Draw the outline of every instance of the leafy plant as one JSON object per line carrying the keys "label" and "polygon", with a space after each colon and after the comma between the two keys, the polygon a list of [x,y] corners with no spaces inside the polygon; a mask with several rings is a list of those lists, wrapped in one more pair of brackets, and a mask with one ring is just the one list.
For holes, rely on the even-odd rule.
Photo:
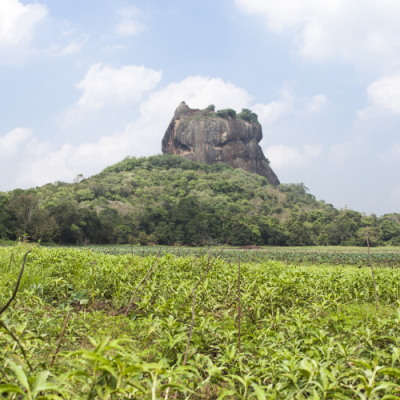
{"label": "leafy plant", "polygon": [[[352,266],[278,261],[264,258],[254,252],[241,252],[240,275],[240,292],[241,352],[238,347],[238,287],[237,250],[196,253],[199,249],[168,249],[182,252],[175,255],[158,249],[159,255],[106,254],[89,249],[44,248],[35,245],[24,244],[0,249],[0,304],[6,304],[15,288],[24,255],[31,250],[14,300],[0,317],[12,335],[0,326],[0,391],[4,398],[43,399],[113,399],[232,398],[239,399],[346,398],[393,399],[400,393],[400,304],[399,300],[400,270],[390,268],[376,268],[375,276],[380,302],[380,313],[374,307],[374,290],[369,269]],[[87,305],[79,304],[79,298],[87,298]],[[189,301],[194,290],[196,302]],[[27,353],[24,360],[21,348]],[[55,363],[49,366],[56,353]],[[130,300],[132,308],[126,312]]]}

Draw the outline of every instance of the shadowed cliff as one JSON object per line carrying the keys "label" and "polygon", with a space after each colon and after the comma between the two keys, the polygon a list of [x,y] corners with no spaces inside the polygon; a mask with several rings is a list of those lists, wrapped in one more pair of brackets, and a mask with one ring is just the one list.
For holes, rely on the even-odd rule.
{"label": "shadowed cliff", "polygon": [[205,110],[191,109],[183,101],[176,110],[162,141],[162,153],[176,154],[191,160],[207,164],[225,163],[233,167],[256,173],[266,177],[269,183],[276,186],[280,183],[276,175],[269,165],[269,161],[265,157],[261,148],[258,144],[262,138],[262,129],[255,114],[248,110],[244,110],[239,114],[230,109],[215,112],[214,106],[209,106]]}

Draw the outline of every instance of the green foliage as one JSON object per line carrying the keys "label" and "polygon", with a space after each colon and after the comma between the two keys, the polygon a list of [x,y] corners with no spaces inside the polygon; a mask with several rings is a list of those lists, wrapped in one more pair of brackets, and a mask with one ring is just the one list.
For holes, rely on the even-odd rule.
{"label": "green foliage", "polygon": [[233,119],[237,118],[236,117],[236,111],[232,109],[228,108],[229,109],[225,109],[219,110],[217,111],[217,115],[222,118],[227,119],[230,117]]}
{"label": "green foliage", "polygon": [[251,110],[247,109],[242,109],[242,112],[236,116],[240,119],[242,119],[248,122],[254,122],[258,123],[258,118],[257,114],[253,113]]}
{"label": "green foliage", "polygon": [[373,215],[369,216],[347,209],[338,210],[322,201],[317,201],[303,184],[283,184],[276,188],[269,185],[264,177],[231,167],[225,164],[207,165],[193,162],[182,157],[167,154],[145,158],[126,158],[121,162],[107,168],[99,174],[72,184],[58,182],[27,190],[15,190],[0,195],[0,240],[16,240],[26,234],[34,241],[61,243],[127,243],[130,235],[137,237],[140,232],[154,236],[152,242],[164,245],[177,243],[201,245],[212,241],[225,242],[240,223],[245,226],[231,244],[244,246],[249,244],[290,246],[317,245],[347,245],[366,246],[365,233],[369,232],[372,246],[400,243],[400,214],[389,214],[379,218]]}
{"label": "green foliage", "polygon": [[83,189],[76,191],[76,196],[79,202],[80,201],[86,201],[93,200],[95,197],[95,193],[90,189]]}
{"label": "green foliage", "polygon": [[[238,327],[237,263],[217,260],[196,291],[196,305],[193,330],[188,349],[187,366],[183,364],[192,312],[190,293],[208,266],[207,251],[198,257],[175,257],[166,253],[154,265],[155,255],[143,258],[129,254],[116,256],[97,253],[87,250],[34,248],[27,259],[26,270],[16,299],[1,317],[0,336],[0,394],[4,399],[108,399],[223,399],[330,399],[396,399],[400,390],[400,306],[399,297],[400,269],[377,268],[375,273],[381,309],[380,314],[373,308],[374,293],[370,270],[336,266],[312,267],[269,261],[241,263],[241,353],[238,348]],[[8,248],[0,248],[0,306],[6,303],[15,284],[23,256],[29,247],[21,245]],[[134,302],[132,312],[125,316],[125,306],[152,266],[153,270]],[[71,312],[55,363],[50,367],[68,311]],[[32,369],[28,367],[15,340],[8,334],[4,326],[16,337],[25,350]]]}
{"label": "green foliage", "polygon": [[[258,248],[255,250],[246,250],[231,248],[225,249],[220,258],[228,262],[236,261],[240,256],[243,262],[248,262],[279,261],[290,264],[317,265],[338,265],[342,266],[347,265],[370,268],[370,261],[367,249],[361,250],[356,247],[322,247],[295,247],[291,248],[283,247],[270,247]],[[400,247],[394,248],[390,246],[383,248],[371,248],[371,255],[373,262],[380,267],[385,267],[394,268],[400,265]],[[204,253],[204,248],[194,247],[161,247],[161,254],[172,254],[176,256],[190,256],[199,257]],[[92,251],[116,255],[131,254],[131,249],[125,246],[117,246],[113,245],[101,246],[93,245],[95,246],[88,246]],[[149,246],[145,248],[138,247],[133,250],[134,254],[143,257],[158,254],[160,248]],[[249,235],[253,236],[253,240],[256,241],[259,234],[263,235],[263,232],[254,227],[251,231],[244,228],[244,236]],[[219,252],[219,247],[210,250],[212,256],[216,257]],[[239,236],[238,243],[242,240],[240,237],[242,233],[243,229],[235,236]],[[236,237],[231,240],[235,241]]]}
{"label": "green foliage", "polygon": [[149,240],[147,234],[144,232],[140,232],[138,238],[138,242],[139,240],[140,245],[147,245],[147,244]]}

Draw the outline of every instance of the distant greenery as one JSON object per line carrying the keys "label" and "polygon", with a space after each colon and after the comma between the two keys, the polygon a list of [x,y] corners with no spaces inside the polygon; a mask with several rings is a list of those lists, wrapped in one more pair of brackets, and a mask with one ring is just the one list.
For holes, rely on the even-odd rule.
{"label": "distant greenery", "polygon": [[232,241],[231,245],[245,245],[249,244],[291,246],[332,245],[366,246],[365,232],[369,232],[371,245],[400,245],[400,214],[388,214],[379,218],[375,215],[368,216],[352,210],[344,209],[338,210],[323,201],[317,201],[303,184],[282,184],[276,188],[269,185],[264,177],[222,164],[211,166],[190,161],[182,157],[167,154],[145,158],[128,158],[87,179],[77,178],[74,183],[57,182],[26,190],[17,189],[6,193],[0,193],[0,240],[15,240],[25,235],[29,240],[60,243],[134,243],[147,241],[159,244],[202,244],[210,242],[224,243],[239,225],[244,225]]}
{"label": "distant greenery", "polygon": [[258,118],[257,114],[248,109],[242,109],[241,113],[237,114],[235,110],[229,108],[215,111],[215,105],[209,105],[209,106],[197,114],[183,119],[183,122],[196,121],[203,120],[201,119],[208,118],[214,119],[219,118],[227,119],[230,117],[233,119],[244,120],[248,122],[253,122],[258,123]]}
{"label": "distant greenery", "polygon": [[251,110],[247,109],[242,109],[242,112],[236,116],[240,119],[242,119],[249,122],[257,122],[258,124],[258,118],[257,114],[253,113]]}
{"label": "distant greenery", "polygon": [[241,113],[237,114],[235,110],[231,109],[224,109],[216,111],[217,116],[221,118],[228,119],[228,117],[230,117],[234,119],[240,119],[244,120],[248,122],[254,122],[258,123],[258,116],[250,110],[248,109],[242,109]]}
{"label": "distant greenery", "polygon": [[217,111],[217,115],[222,118],[227,119],[229,117],[233,118],[234,120],[236,117],[236,111],[228,108],[229,109],[225,109],[219,110]]}

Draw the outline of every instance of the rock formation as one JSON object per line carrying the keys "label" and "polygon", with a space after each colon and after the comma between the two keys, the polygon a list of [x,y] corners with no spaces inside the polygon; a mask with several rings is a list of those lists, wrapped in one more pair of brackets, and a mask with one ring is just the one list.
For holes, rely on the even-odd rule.
{"label": "rock formation", "polygon": [[262,138],[262,129],[257,119],[257,115],[248,110],[244,110],[239,114],[230,109],[215,112],[214,106],[209,106],[205,110],[191,109],[183,101],[178,107],[162,141],[162,152],[179,155],[191,160],[207,164],[224,163],[228,164],[234,168],[240,168],[266,177],[269,183],[276,186],[280,183],[276,175],[271,168],[268,161],[265,157],[261,148],[258,144]]}

